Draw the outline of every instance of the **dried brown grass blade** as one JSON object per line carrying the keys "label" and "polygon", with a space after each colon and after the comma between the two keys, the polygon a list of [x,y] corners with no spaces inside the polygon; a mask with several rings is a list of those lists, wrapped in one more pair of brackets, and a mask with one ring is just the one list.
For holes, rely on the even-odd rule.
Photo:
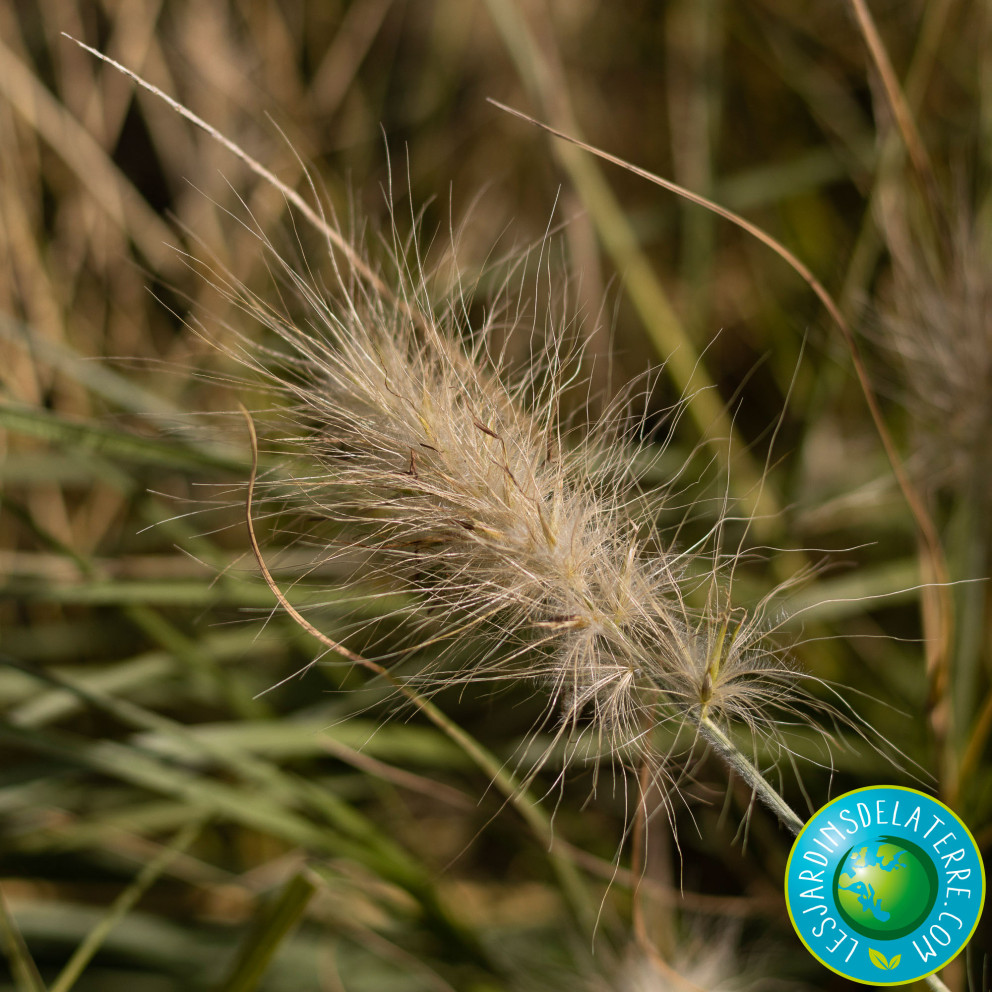
{"label": "dried brown grass blade", "polygon": [[880,77],[891,109],[914,169],[924,189],[932,196],[936,191],[936,183],[931,161],[893,67],[865,0],[849,0],[867,48]]}
{"label": "dried brown grass blade", "polygon": [[184,105],[125,66],[94,48],[62,31],[63,36],[102,61],[110,65],[140,86],[160,99],[181,116],[205,132],[233,155],[246,164],[251,171],[278,190],[295,209],[336,248],[344,255],[353,271],[387,299],[392,299],[392,293],[343,235],[336,229],[298,193],[246,152],[243,148],[194,113]]}
{"label": "dried brown grass blade", "polygon": [[[251,471],[249,479],[246,500],[245,515],[250,545],[263,578],[280,605],[299,626],[326,647],[355,664],[365,668],[375,674],[389,678],[386,669],[376,663],[357,654],[338,642],[334,641],[312,624],[290,603],[274,579],[261,552],[255,531],[253,519],[253,503],[258,465],[258,453],[257,434],[252,416],[243,404],[240,408],[245,418],[250,437],[251,449]],[[396,681],[390,678],[390,682],[396,686]]]}
{"label": "dried brown grass blade", "polygon": [[173,233],[91,135],[11,49],[0,40],[0,91],[19,116],[26,121],[75,173],[81,183],[109,217],[134,240],[147,259],[165,271],[176,264],[177,256],[168,246],[175,240]]}

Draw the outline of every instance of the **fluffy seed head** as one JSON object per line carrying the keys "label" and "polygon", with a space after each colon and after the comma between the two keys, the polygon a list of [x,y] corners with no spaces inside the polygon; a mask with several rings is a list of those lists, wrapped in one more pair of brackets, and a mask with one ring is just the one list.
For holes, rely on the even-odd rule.
{"label": "fluffy seed head", "polygon": [[[420,595],[414,645],[441,644],[417,684],[427,690],[456,683],[527,678],[545,684],[566,729],[589,726],[608,751],[648,748],[659,724],[707,715],[725,722],[741,718],[757,731],[775,727],[776,709],[795,704],[795,672],[761,640],[763,620],[708,603],[690,604],[706,566],[698,555],[679,554],[651,522],[636,521],[629,511],[638,494],[621,420],[614,411],[595,425],[572,429],[560,406],[572,361],[555,342],[561,325],[552,325],[545,350],[530,320],[531,362],[520,372],[492,344],[523,325],[520,307],[494,306],[473,326],[471,301],[463,292],[439,308],[421,269],[399,264],[376,285],[340,275],[332,295],[274,254],[274,262],[303,312],[294,319],[215,270],[211,277],[236,303],[278,336],[279,348],[246,347],[240,359],[262,372],[285,398],[295,503],[335,534],[318,554],[326,561],[360,552],[365,580],[385,577]],[[481,646],[464,662],[466,641]],[[445,653],[462,658],[459,666],[445,664]]]}
{"label": "fluffy seed head", "polygon": [[958,488],[972,480],[985,493],[992,484],[992,460],[987,430],[992,420],[992,248],[984,231],[975,222],[961,219],[942,260],[928,258],[906,238],[895,235],[895,271],[888,309],[881,315],[886,344],[904,371],[906,405],[914,419],[927,476],[932,485],[948,485]]}

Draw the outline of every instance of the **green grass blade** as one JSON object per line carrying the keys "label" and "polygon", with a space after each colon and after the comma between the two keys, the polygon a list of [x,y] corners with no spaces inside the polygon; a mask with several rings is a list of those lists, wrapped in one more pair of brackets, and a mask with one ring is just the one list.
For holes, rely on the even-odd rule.
{"label": "green grass blade", "polygon": [[56,444],[73,448],[77,452],[101,455],[109,458],[159,467],[198,472],[209,469],[244,475],[248,470],[248,463],[226,453],[222,454],[202,447],[192,447],[175,441],[146,438],[83,421],[74,421],[40,409],[10,405],[0,406],[0,427],[15,433],[25,434]]}
{"label": "green grass blade", "polygon": [[5,899],[0,891],[0,944],[8,961],[17,992],[45,992],[45,986],[17,925],[9,911]]}
{"label": "green grass blade", "polygon": [[48,992],[69,992],[98,951],[112,930],[167,868],[171,861],[191,844],[202,828],[202,820],[195,820],[186,825],[163,850],[158,856],[145,865],[131,884],[113,902],[104,916],[77,948],[56,979]]}
{"label": "green grass blade", "polygon": [[[123,695],[146,689],[175,675],[179,668],[175,651],[168,649],[146,652],[112,664],[89,670],[84,674],[71,673],[82,688],[109,695]],[[9,702],[14,703],[5,715],[8,720],[19,725],[37,727],[55,722],[79,711],[86,703],[80,695],[64,688],[54,688],[37,691],[37,680],[16,669],[8,673],[14,678],[9,684],[0,679],[0,703]],[[276,632],[248,630],[218,632],[204,637],[198,646],[201,651],[210,657],[216,666],[277,648],[282,644],[282,638]],[[70,674],[57,669],[57,674]]]}
{"label": "green grass blade", "polygon": [[216,992],[251,992],[259,986],[274,956],[303,916],[310,901],[316,890],[314,883],[301,874],[297,874],[288,881],[273,903],[262,908],[257,915],[226,978],[216,986]]}
{"label": "green grass blade", "polygon": [[271,797],[256,788],[241,788],[194,774],[183,768],[171,766],[137,747],[106,740],[91,742],[75,735],[57,734],[49,729],[41,732],[0,723],[0,738],[60,760],[69,766],[86,768],[158,794],[176,797],[204,815],[218,816],[271,835],[292,846],[299,846],[327,853],[342,854],[329,831],[314,826],[307,818],[272,803]]}
{"label": "green grass blade", "polygon": [[788,615],[794,616],[801,622],[832,622],[866,613],[876,606],[916,601],[920,594],[920,567],[916,557],[880,564],[871,568],[863,568],[850,575],[820,581],[809,587],[797,591],[786,597],[783,604]]}
{"label": "green grass blade", "polygon": [[[119,719],[143,729],[160,732],[188,745],[199,746],[204,753],[251,783],[250,789],[237,788],[155,760],[142,747],[106,741],[71,745],[64,739],[57,744],[53,734],[0,725],[0,737],[11,737],[46,754],[54,753],[73,763],[81,763],[158,792],[181,796],[205,813],[228,816],[310,850],[351,858],[409,892],[466,958],[481,964],[487,956],[472,933],[462,925],[438,896],[430,871],[352,806],[319,785],[287,773],[261,758],[196,739],[184,725],[124,700],[115,699],[39,670],[36,676],[74,692]],[[319,821],[296,810],[301,805],[319,814]]]}
{"label": "green grass blade", "polygon": [[152,418],[160,425],[173,428],[188,423],[181,408],[111,369],[106,363],[89,360],[65,343],[48,339],[28,325],[13,319],[8,314],[0,313],[0,339],[20,343],[34,356],[121,408]]}

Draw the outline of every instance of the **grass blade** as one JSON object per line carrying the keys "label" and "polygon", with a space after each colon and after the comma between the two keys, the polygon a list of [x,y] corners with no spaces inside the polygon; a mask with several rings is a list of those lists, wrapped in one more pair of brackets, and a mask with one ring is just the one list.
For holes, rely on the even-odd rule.
{"label": "grass blade", "polygon": [[301,874],[296,874],[288,881],[273,903],[262,908],[257,915],[226,978],[216,986],[216,992],[251,992],[258,987],[266,972],[274,955],[301,919],[316,890],[314,883]]}
{"label": "grass blade", "polygon": [[17,992],[45,992],[45,986],[14,919],[10,913],[5,900],[0,891],[0,944],[9,963]]}
{"label": "grass blade", "polygon": [[0,407],[0,428],[32,436],[79,451],[137,463],[189,471],[218,470],[244,475],[247,470],[247,463],[228,455],[191,447],[171,441],[156,440],[109,429],[86,422],[72,421],[38,408],[8,405]]}
{"label": "grass blade", "polygon": [[178,832],[170,844],[141,870],[132,883],[113,902],[104,916],[77,948],[48,992],[69,992],[98,951],[111,931],[167,868],[170,862],[193,842],[202,827],[202,819],[191,822]]}

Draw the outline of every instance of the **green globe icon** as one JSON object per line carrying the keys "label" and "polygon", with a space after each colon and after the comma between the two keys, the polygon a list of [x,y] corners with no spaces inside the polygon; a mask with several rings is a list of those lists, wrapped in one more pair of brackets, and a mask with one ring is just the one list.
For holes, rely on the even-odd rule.
{"label": "green globe icon", "polygon": [[939,888],[936,868],[930,858],[916,845],[903,838],[880,836],[854,845],[845,853],[835,873],[833,882],[835,899],[840,913],[849,926],[865,937],[886,940],[896,939],[912,932],[927,918],[935,903]]}

